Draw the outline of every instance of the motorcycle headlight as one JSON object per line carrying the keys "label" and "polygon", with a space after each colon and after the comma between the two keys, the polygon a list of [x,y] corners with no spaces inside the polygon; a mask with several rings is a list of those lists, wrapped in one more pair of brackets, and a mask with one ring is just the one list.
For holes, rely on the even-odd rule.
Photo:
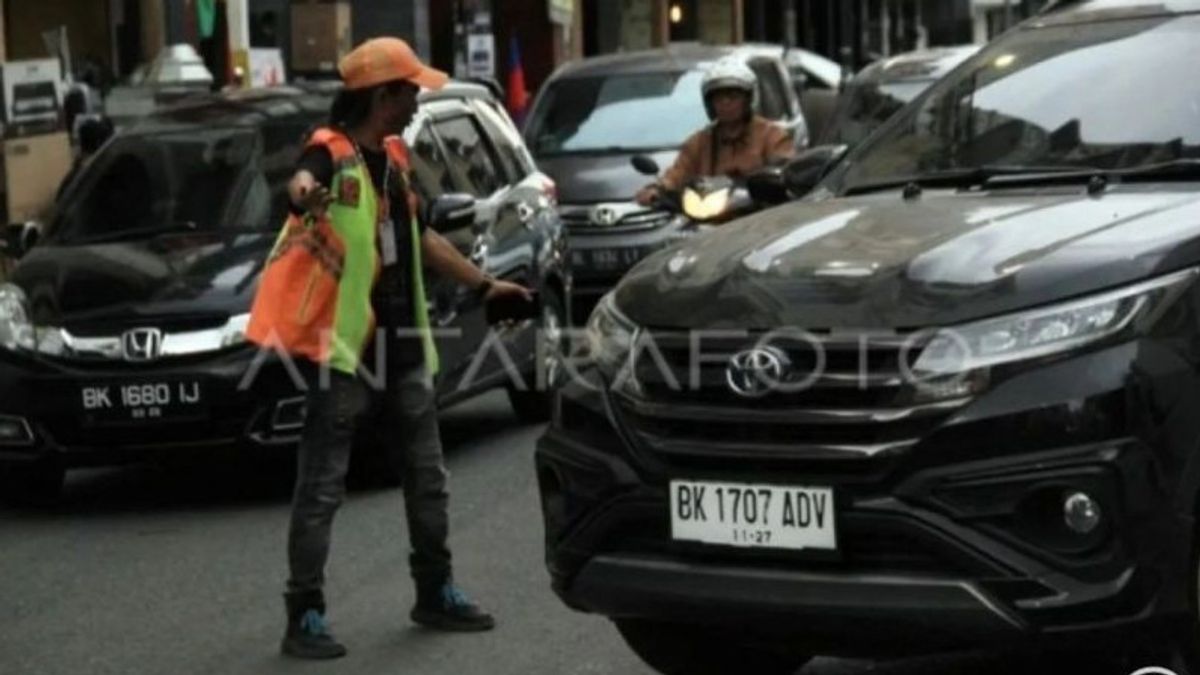
{"label": "motorcycle headlight", "polygon": [[1200,269],[1194,268],[1121,289],[1070,302],[937,331],[914,364],[913,370],[918,376],[962,373],[995,365],[1031,359],[1071,350],[1115,335],[1140,322],[1149,325],[1200,273]]}
{"label": "motorcycle headlight", "polygon": [[2,284],[0,288],[0,346],[9,350],[26,349],[33,349],[36,343],[34,330],[29,320],[26,308],[26,295],[18,286],[11,284]]}
{"label": "motorcycle headlight", "polygon": [[732,192],[730,188],[722,188],[702,196],[694,189],[689,188],[684,191],[682,199],[682,205],[685,215],[699,222],[711,220],[723,214],[727,209]]}
{"label": "motorcycle headlight", "polygon": [[636,325],[616,308],[612,293],[608,293],[600,300],[589,319],[586,330],[586,339],[589,358],[600,367],[601,371],[611,375],[619,370],[626,362],[632,349],[637,333]]}
{"label": "motorcycle headlight", "polygon": [[245,333],[249,323],[250,317],[249,313],[231,316],[221,330],[221,349],[242,344],[246,341]]}

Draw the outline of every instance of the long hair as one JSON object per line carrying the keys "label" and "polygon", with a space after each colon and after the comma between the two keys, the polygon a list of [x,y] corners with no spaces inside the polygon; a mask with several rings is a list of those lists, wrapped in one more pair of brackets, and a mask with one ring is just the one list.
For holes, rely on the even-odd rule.
{"label": "long hair", "polygon": [[330,112],[330,125],[345,129],[355,128],[366,121],[370,114],[375,92],[382,89],[391,94],[396,94],[406,86],[406,82],[398,81],[392,81],[371,87],[360,89],[343,89],[339,91],[332,104]]}

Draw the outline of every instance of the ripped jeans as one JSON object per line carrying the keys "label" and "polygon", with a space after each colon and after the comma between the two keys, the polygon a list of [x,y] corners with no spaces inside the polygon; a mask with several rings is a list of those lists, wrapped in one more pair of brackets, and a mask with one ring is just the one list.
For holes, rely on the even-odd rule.
{"label": "ripped jeans", "polygon": [[447,478],[439,432],[433,383],[423,366],[418,365],[389,374],[384,391],[374,391],[356,377],[330,370],[326,387],[319,386],[316,367],[309,378],[308,409],[300,447],[289,534],[288,551],[290,575],[287,585],[289,593],[321,590],[330,549],[332,520],[344,499],[355,423],[372,402],[383,407],[377,419],[388,427],[382,429],[387,451],[396,454],[390,459],[403,469],[403,487],[411,550],[410,572],[418,585],[439,585],[451,576],[451,556],[448,546],[448,505]]}

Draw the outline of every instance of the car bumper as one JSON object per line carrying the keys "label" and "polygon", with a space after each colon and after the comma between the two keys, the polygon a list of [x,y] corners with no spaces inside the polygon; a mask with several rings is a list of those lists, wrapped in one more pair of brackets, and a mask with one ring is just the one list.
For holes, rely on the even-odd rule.
{"label": "car bumper", "polygon": [[[958,415],[968,423],[963,435],[947,434],[947,448],[932,439],[901,457],[880,457],[850,472],[815,463],[794,470],[765,472],[748,461],[737,470],[682,467],[649,452],[634,439],[593,374],[560,390],[554,425],[539,442],[536,458],[546,533],[547,563],[556,593],[572,608],[609,616],[739,625],[809,643],[815,653],[877,655],[1046,639],[1059,642],[1181,617],[1190,609],[1195,490],[1187,477],[1194,469],[1167,469],[1191,452],[1112,428],[1076,428],[1055,447],[1040,447],[1032,432],[1055,403],[1044,397],[1070,393],[1062,403],[1075,410],[1095,410],[1134,398],[1121,375],[1139,350],[1119,347],[1059,367],[1091,374],[1052,390],[1043,378],[1061,379],[1063,372],[1034,373],[1007,384]],[[738,482],[832,486],[838,503],[838,551],[832,552],[734,548],[675,541],[671,536],[668,481],[680,477]],[[1089,541],[1069,542],[1055,526],[1061,519],[1061,501],[1038,507],[1043,494],[1084,490],[1101,501],[1106,525]],[[1020,428],[1027,434],[987,440],[998,452],[971,456],[961,444],[988,428],[993,435]],[[1017,405],[1007,394],[1028,392],[1026,402]],[[962,461],[933,461],[949,453],[963,456]]]}
{"label": "car bumper", "polygon": [[[10,354],[0,355],[0,426],[10,419],[27,431],[28,437],[0,438],[0,464],[17,465],[53,458],[68,467],[102,465],[226,449],[239,451],[291,445],[297,441],[305,402],[296,381],[276,356],[260,356],[256,349],[245,347],[207,355],[137,367],[122,363],[67,363]],[[203,397],[199,404],[175,416],[153,417],[152,406],[139,407],[147,415],[134,419],[132,409],[121,408],[100,420],[88,413],[82,401],[84,387],[118,387],[132,383],[160,383],[199,383]],[[110,390],[108,400],[117,398]]]}
{"label": "car bumper", "polygon": [[569,592],[573,601],[591,611],[614,617],[642,617],[649,613],[659,620],[686,622],[714,612],[737,619],[737,624],[769,627],[772,632],[791,630],[827,645],[842,637],[867,632],[883,635],[895,646],[917,639],[926,644],[958,645],[983,643],[1025,634],[1029,627],[1022,619],[1001,606],[967,581],[859,574],[833,574],[739,566],[703,565],[647,556],[603,555],[591,559],[580,571]]}

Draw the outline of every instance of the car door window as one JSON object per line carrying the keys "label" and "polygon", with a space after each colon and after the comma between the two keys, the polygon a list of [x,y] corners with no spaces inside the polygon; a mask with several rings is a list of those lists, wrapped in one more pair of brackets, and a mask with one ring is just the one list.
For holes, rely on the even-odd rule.
{"label": "car door window", "polygon": [[778,71],[769,60],[757,60],[750,63],[758,81],[760,113],[765,117],[774,120],[782,120],[789,116],[787,98],[784,92],[785,85]]}
{"label": "car door window", "polygon": [[518,145],[521,141],[519,135],[492,104],[481,102],[476,106],[479,113],[479,118],[493,143],[496,149],[501,168],[506,175],[508,184],[520,183],[528,174],[520,158]]}
{"label": "car door window", "polygon": [[412,143],[410,155],[410,165],[416,191],[426,204],[447,192],[453,192],[455,188],[446,159],[441,150],[436,139],[427,126],[421,129]]}
{"label": "car door window", "polygon": [[463,116],[437,122],[436,126],[437,132],[445,147],[447,163],[457,187],[462,190],[478,197],[486,197],[491,195],[502,185],[493,151],[480,132],[476,123],[469,117]]}

